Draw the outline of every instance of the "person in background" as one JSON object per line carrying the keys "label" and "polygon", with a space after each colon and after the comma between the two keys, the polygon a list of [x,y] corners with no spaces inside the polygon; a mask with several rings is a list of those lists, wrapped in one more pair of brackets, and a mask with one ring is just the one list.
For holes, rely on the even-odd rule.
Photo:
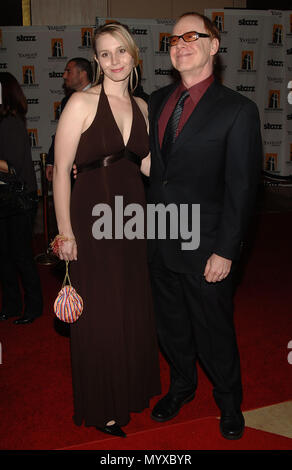
{"label": "person in background", "polygon": [[[37,187],[36,178],[26,126],[27,101],[19,84],[15,77],[8,72],[0,72],[0,78],[2,93],[2,98],[0,106],[0,165],[1,171],[9,171],[10,167],[13,167],[19,179],[25,184],[32,201],[32,209],[20,214],[2,217],[0,212],[0,280],[2,287],[2,306],[0,320],[7,320],[15,316],[21,317],[13,322],[17,324],[27,324],[32,322],[38,317],[42,315],[43,309],[43,300],[40,279],[36,264],[34,260],[32,248],[33,225],[38,206]],[[18,278],[19,276],[24,294],[23,300]]]}
{"label": "person in background", "polygon": [[[85,91],[90,88],[93,80],[93,72],[91,63],[86,58],[77,57],[69,60],[65,68],[63,75],[64,82],[63,86],[65,91],[65,96],[62,100],[60,106],[60,115],[64,108],[72,93],[76,91]],[[53,176],[54,154],[54,145],[55,135],[53,135],[51,145],[47,155],[46,164],[46,176],[48,181],[52,181]]]}
{"label": "person in background", "polygon": [[160,345],[170,365],[170,385],[168,393],[158,401],[152,412],[152,418],[159,422],[169,421],[178,414],[181,407],[193,399],[197,388],[196,362],[200,361],[214,384],[213,395],[221,412],[220,431],[225,439],[240,439],[244,430],[244,418],[241,411],[242,389],[239,355],[233,319],[233,276],[250,217],[255,207],[257,189],[259,184],[262,158],[262,145],[259,114],[256,104],[244,96],[222,85],[214,76],[214,60],[218,51],[220,40],[219,32],[210,19],[193,11],[181,16],[175,24],[169,40],[172,65],[180,74],[180,81],[156,91],[149,98],[149,109],[151,164],[148,204],[187,205],[191,208],[192,204],[200,204],[200,220],[189,219],[188,229],[196,224],[200,227],[199,247],[182,248],[182,239],[149,240],[149,255],[157,328]]}

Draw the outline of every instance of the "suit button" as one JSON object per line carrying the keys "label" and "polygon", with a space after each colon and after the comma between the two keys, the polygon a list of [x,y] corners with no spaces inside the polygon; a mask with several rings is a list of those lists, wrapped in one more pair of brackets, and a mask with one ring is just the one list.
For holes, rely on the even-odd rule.
{"label": "suit button", "polygon": [[165,186],[168,184],[168,180],[164,180],[163,183],[164,187]]}

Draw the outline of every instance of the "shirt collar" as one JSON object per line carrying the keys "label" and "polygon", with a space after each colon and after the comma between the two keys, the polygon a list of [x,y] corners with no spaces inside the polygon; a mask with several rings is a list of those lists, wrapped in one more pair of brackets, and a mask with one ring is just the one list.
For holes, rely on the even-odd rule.
{"label": "shirt collar", "polygon": [[91,88],[91,83],[89,83],[86,87],[82,89],[82,91],[86,91],[87,89]]}
{"label": "shirt collar", "polygon": [[[198,83],[194,85],[188,89],[190,96],[193,102],[195,103],[199,100],[197,99],[201,97],[214,80],[214,76],[212,73],[210,76]],[[179,86],[177,87],[176,92],[177,97],[178,99],[182,92],[186,90],[186,88],[182,82],[181,82]]]}

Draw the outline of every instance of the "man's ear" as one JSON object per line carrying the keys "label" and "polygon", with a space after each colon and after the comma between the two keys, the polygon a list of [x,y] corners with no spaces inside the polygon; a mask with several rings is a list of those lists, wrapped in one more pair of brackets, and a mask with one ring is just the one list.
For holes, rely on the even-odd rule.
{"label": "man's ear", "polygon": [[211,55],[215,55],[218,51],[219,47],[219,40],[217,38],[213,38],[211,44]]}

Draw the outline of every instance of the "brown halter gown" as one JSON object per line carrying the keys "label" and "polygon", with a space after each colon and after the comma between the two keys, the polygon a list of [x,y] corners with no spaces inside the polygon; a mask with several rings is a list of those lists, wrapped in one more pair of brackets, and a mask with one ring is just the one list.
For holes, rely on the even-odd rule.
{"label": "brown halter gown", "polygon": [[[108,166],[95,169],[79,174],[73,188],[71,200],[71,220],[74,234],[77,242],[78,260],[71,262],[71,278],[72,284],[83,298],[84,306],[83,314],[77,322],[71,325],[71,346],[74,407],[74,422],[78,425],[86,425],[103,426],[112,419],[122,426],[129,422],[131,412],[138,412],[148,407],[150,398],[160,392],[159,361],[146,254],[146,239],[94,239],[92,232],[93,222],[99,218],[92,215],[92,208],[99,203],[105,203],[114,208],[116,194],[123,197],[123,204],[137,203],[145,208],[145,196],[139,166],[125,157]],[[123,139],[112,113],[107,96],[102,88],[95,118],[90,126],[81,136],[76,155],[76,166],[125,150]],[[147,130],[145,120],[135,100],[131,97],[133,116],[132,128],[126,149],[138,155],[140,160],[148,154],[149,148]]]}

